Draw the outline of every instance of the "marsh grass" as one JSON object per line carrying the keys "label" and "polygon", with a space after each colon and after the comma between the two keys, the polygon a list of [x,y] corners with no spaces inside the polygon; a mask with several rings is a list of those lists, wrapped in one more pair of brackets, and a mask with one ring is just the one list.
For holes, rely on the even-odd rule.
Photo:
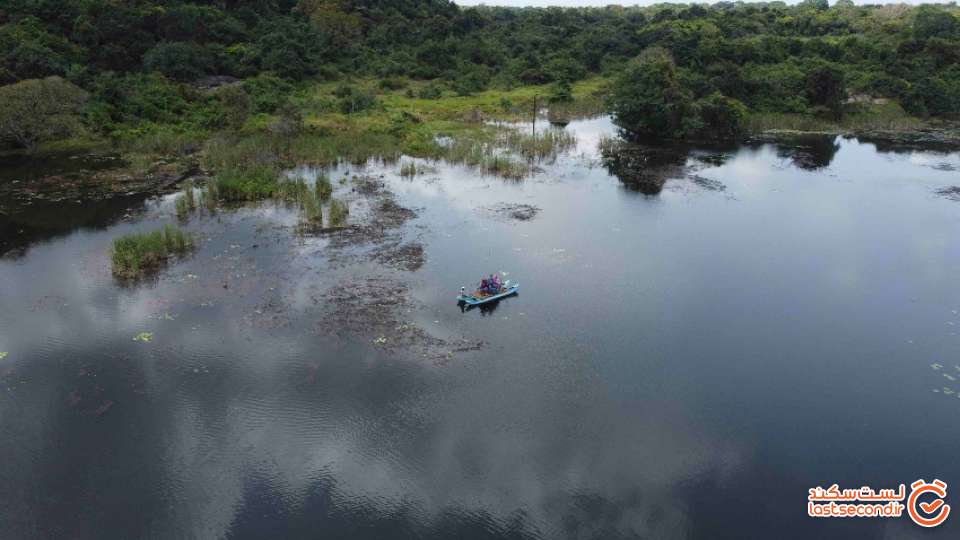
{"label": "marsh grass", "polygon": [[165,263],[172,256],[184,255],[194,247],[194,240],[192,236],[175,227],[167,225],[161,229],[145,233],[136,233],[122,236],[114,239],[111,252],[112,270],[117,277],[126,278],[135,278],[140,276],[145,272],[156,269]]}
{"label": "marsh grass", "polygon": [[519,154],[529,160],[539,161],[555,159],[559,154],[575,146],[577,138],[570,132],[561,128],[550,128],[538,133],[530,133],[525,130],[513,129],[506,129],[501,131],[501,144],[511,151]]}
{"label": "marsh grass", "polygon": [[520,159],[513,154],[522,154],[517,151],[518,146],[513,148],[507,142],[512,137],[515,142],[519,140],[517,136],[508,134],[516,130],[512,128],[502,128],[498,130],[490,131],[467,132],[456,135],[446,147],[443,156],[448,162],[465,165],[476,169],[482,174],[497,176],[513,180],[520,180],[533,173],[533,167],[524,159]]}
{"label": "marsh grass", "polygon": [[217,184],[211,179],[206,182],[205,187],[200,196],[201,204],[208,212],[212,213],[216,211],[219,200],[219,192]]}
{"label": "marsh grass", "polygon": [[310,191],[305,179],[301,177],[296,178],[285,178],[278,181],[276,189],[273,194],[273,198],[280,201],[290,203],[299,203]]}
{"label": "marsh grass", "polygon": [[333,192],[333,187],[329,178],[326,175],[322,174],[317,176],[315,183],[315,195],[318,200],[325,202],[329,200]]}
{"label": "marsh grass", "polygon": [[349,215],[349,209],[347,204],[335,198],[331,198],[330,200],[328,212],[329,216],[329,222],[331,227],[340,227],[344,226]]}
{"label": "marsh grass", "polygon": [[268,166],[258,166],[244,170],[232,169],[224,170],[212,178],[209,183],[215,185],[216,200],[226,202],[241,202],[261,200],[272,197],[277,191],[279,183],[277,179],[278,173],[275,168]]}
{"label": "marsh grass", "polygon": [[189,215],[196,210],[197,205],[194,193],[194,181],[190,179],[185,181],[181,193],[175,198],[175,204],[176,214],[179,220],[183,221],[188,219]]}
{"label": "marsh grass", "polygon": [[501,177],[512,180],[520,180],[532,174],[532,168],[526,163],[509,156],[499,155],[494,154],[483,158],[478,167],[482,173]]}
{"label": "marsh grass", "polygon": [[436,173],[436,168],[423,164],[419,164],[411,160],[402,160],[399,173],[402,178],[412,178],[418,175]]}
{"label": "marsh grass", "polygon": [[896,103],[859,106],[850,111],[837,121],[807,115],[783,113],[754,113],[747,118],[746,127],[749,132],[760,133],[764,132],[791,131],[834,133],[846,131],[911,131],[923,127],[925,121],[909,115]]}
{"label": "marsh grass", "polygon": [[300,202],[302,214],[302,218],[305,225],[314,228],[322,227],[323,221],[323,214],[319,200],[316,194],[309,190],[305,190],[301,197]]}
{"label": "marsh grass", "polygon": [[408,178],[415,177],[418,173],[418,171],[416,163],[412,161],[402,161],[399,173],[401,177]]}

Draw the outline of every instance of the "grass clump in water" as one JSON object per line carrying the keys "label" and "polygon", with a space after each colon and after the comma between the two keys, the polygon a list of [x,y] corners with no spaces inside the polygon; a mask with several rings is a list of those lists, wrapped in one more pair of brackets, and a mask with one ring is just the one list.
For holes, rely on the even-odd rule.
{"label": "grass clump in water", "polygon": [[175,204],[176,214],[179,220],[183,221],[187,219],[192,212],[195,211],[197,205],[194,193],[194,183],[192,179],[184,182],[182,193],[176,197]]}
{"label": "grass clump in water", "polygon": [[521,155],[530,160],[555,159],[558,154],[573,147],[576,143],[576,137],[570,132],[564,129],[551,128],[535,134],[528,133],[524,131],[514,129],[506,130],[502,137],[502,142],[508,149]]}
{"label": "grass clump in water", "polygon": [[340,227],[345,225],[349,212],[348,206],[344,203],[337,199],[331,198],[328,212],[329,212],[330,227]]}
{"label": "grass clump in water", "polygon": [[400,176],[406,178],[412,178],[418,174],[418,169],[415,162],[411,161],[405,161],[401,163],[400,172]]}
{"label": "grass clump in water", "polygon": [[316,194],[306,189],[301,197],[300,202],[302,213],[302,217],[305,224],[311,227],[317,228],[322,227],[323,219],[323,215],[319,199]]}
{"label": "grass clump in water", "polygon": [[240,202],[261,200],[273,196],[278,190],[277,171],[273,167],[259,166],[244,170],[229,169],[217,174],[211,181],[215,186],[217,200],[231,202]]}
{"label": "grass clump in water", "polygon": [[171,256],[184,254],[190,251],[194,245],[193,236],[175,227],[167,225],[161,229],[145,233],[136,233],[122,236],[114,239],[111,254],[113,274],[125,278],[135,278],[147,271],[155,269],[165,263]]}
{"label": "grass clump in water", "polygon": [[328,201],[332,195],[333,191],[333,187],[329,178],[325,175],[320,175],[316,177],[315,186],[315,197],[321,201]]}
{"label": "grass clump in water", "polygon": [[288,178],[278,181],[276,189],[273,195],[274,198],[280,201],[294,203],[299,202],[310,192],[306,182],[301,176],[297,178]]}

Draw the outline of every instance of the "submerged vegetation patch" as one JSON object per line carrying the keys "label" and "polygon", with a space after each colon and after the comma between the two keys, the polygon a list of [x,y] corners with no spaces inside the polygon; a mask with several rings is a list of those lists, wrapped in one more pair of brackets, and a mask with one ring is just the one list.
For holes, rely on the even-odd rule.
{"label": "submerged vegetation patch", "polygon": [[936,191],[936,194],[942,197],[955,201],[960,202],[960,186],[952,186],[943,188]]}
{"label": "submerged vegetation patch", "polygon": [[502,219],[521,221],[530,221],[540,212],[540,208],[527,204],[507,203],[505,202],[483,208],[489,213]]}
{"label": "submerged vegetation patch", "polygon": [[136,278],[141,276],[146,272],[157,269],[168,261],[171,257],[184,255],[194,248],[194,240],[192,235],[170,225],[151,232],[129,234],[114,239],[111,252],[112,270],[117,277],[126,278]]}

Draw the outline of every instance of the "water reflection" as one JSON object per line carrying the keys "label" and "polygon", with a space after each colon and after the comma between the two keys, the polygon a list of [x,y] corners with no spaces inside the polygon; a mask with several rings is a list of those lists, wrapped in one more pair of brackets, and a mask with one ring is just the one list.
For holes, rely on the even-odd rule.
{"label": "water reflection", "polygon": [[838,137],[830,135],[824,136],[808,136],[777,139],[776,144],[778,156],[791,161],[793,165],[799,169],[812,171],[829,167],[840,147]]}
{"label": "water reflection", "polygon": [[[929,164],[956,163],[956,155],[878,154],[871,144],[836,139],[827,170],[782,163],[795,145],[760,144],[733,149],[643,147],[622,156],[596,154],[596,139],[613,131],[608,121],[571,122],[582,146],[527,182],[507,183],[439,162],[429,178],[399,179],[395,165],[371,164],[350,171],[380,176],[404,206],[420,210],[396,242],[421,242],[428,257],[415,274],[395,270],[415,294],[402,324],[420,323],[437,335],[466,335],[486,342],[484,348],[438,362],[378,347],[371,336],[343,337],[326,332],[324,287],[367,275],[366,263],[329,262],[329,239],[291,234],[298,218],[288,208],[268,205],[197,216],[184,225],[202,240],[195,254],[136,287],[120,287],[110,275],[108,251],[112,237],[172,221],[173,209],[164,201],[132,218],[62,234],[0,264],[0,370],[0,526],[4,538],[715,538],[906,537],[910,523],[810,520],[803,515],[806,489],[826,481],[884,486],[922,476],[956,477],[957,393],[930,392],[949,383],[931,362],[953,371],[960,306],[952,292],[960,262],[955,240],[957,203],[934,194],[955,184],[955,173]],[[453,307],[450,294],[479,271],[504,271],[524,283],[524,293],[465,316]],[[658,198],[626,195],[617,177],[649,186],[684,178],[692,167],[708,191],[657,190]],[[482,210],[505,203],[535,205],[540,211],[527,220],[504,219]],[[956,537],[959,520],[931,533],[931,537]],[[154,333],[149,344],[131,339],[140,332]]]}
{"label": "water reflection", "polygon": [[100,229],[110,226],[124,217],[141,210],[147,197],[140,195],[114,197],[104,200],[85,200],[79,203],[75,202],[37,200],[24,203],[7,199],[0,215],[0,255],[22,256],[27,248],[32,244],[62,236],[83,228]]}
{"label": "water reflection", "polygon": [[687,148],[679,146],[658,146],[640,143],[617,142],[603,146],[601,150],[602,164],[608,172],[619,179],[627,189],[647,195],[656,195],[661,191],[667,180],[684,176],[687,156]]}

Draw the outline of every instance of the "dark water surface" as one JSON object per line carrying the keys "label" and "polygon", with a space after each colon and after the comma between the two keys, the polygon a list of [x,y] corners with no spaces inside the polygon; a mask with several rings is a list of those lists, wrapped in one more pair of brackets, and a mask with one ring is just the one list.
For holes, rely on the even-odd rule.
{"label": "dark water surface", "polygon": [[[925,151],[882,152],[856,140],[825,138],[724,149],[675,149],[663,190],[654,195],[631,189],[611,174],[596,150],[599,137],[612,132],[608,119],[571,122],[579,146],[525,182],[507,182],[443,164],[409,181],[398,178],[398,165],[369,165],[362,172],[381,175],[401,203],[420,212],[403,230],[404,240],[423,244],[427,262],[418,271],[375,270],[407,282],[417,305],[406,316],[436,337],[468,335],[486,341],[484,348],[438,361],[379,347],[372,336],[344,336],[322,318],[319,291],[374,263],[333,261],[326,255],[331,239],[296,236],[292,211],[269,204],[194,218],[185,226],[202,238],[198,252],[139,285],[117,283],[109,272],[109,243],[116,235],[173,221],[172,197],[135,201],[100,212],[66,201],[60,215],[70,230],[31,235],[10,216],[31,214],[20,207],[10,211],[2,235],[12,247],[0,261],[0,383],[0,536],[5,539],[62,538],[957,538],[960,514],[931,531],[907,520],[816,520],[806,516],[807,489],[819,485],[884,488],[937,477],[951,485],[947,502],[960,508],[960,241],[960,203],[936,193],[959,182],[960,154]],[[494,270],[522,284],[520,295],[487,310],[460,311],[453,300],[459,288]],[[529,204],[541,210],[531,221],[516,221],[495,211],[502,203]],[[133,340],[141,332],[153,333],[150,343]]]}

